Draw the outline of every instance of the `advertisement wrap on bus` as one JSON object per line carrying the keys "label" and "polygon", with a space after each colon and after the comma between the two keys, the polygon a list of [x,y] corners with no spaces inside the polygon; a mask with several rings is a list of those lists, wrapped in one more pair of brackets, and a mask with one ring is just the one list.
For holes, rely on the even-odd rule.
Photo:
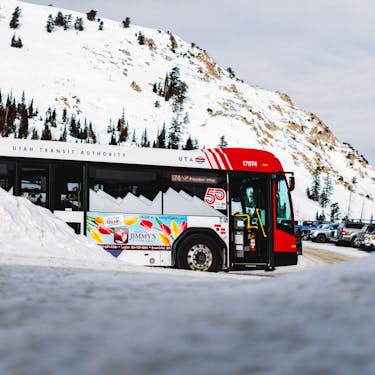
{"label": "advertisement wrap on bus", "polygon": [[182,232],[188,228],[187,220],[187,216],[161,215],[118,214],[114,213],[96,212],[88,212],[86,216],[86,231],[94,241],[102,246],[105,250],[109,250],[114,256],[123,250],[171,250],[171,246],[173,242]]}
{"label": "advertisement wrap on bus", "polygon": [[86,235],[88,239],[113,255],[135,264],[171,267],[203,271],[212,271],[244,269],[261,269],[272,271],[275,267],[296,264],[301,247],[294,231],[294,219],[291,192],[294,187],[293,173],[284,171],[280,162],[272,153],[261,150],[238,148],[217,148],[197,150],[175,150],[87,144],[77,144],[47,141],[0,138],[0,187],[15,195],[25,197],[35,204],[45,207],[65,221],[78,233]]}

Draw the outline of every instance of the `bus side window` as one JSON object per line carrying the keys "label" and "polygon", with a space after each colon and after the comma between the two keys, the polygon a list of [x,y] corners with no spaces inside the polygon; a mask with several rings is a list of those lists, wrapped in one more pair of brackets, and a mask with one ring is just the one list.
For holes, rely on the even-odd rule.
{"label": "bus side window", "polygon": [[242,214],[243,213],[242,206],[240,199],[241,198],[236,198],[232,197],[231,200],[231,215],[240,214]]}
{"label": "bus side window", "polygon": [[290,197],[288,187],[285,178],[278,179],[278,183],[276,197],[276,222],[277,228],[290,233],[294,233],[294,228],[292,214],[292,210],[290,201]]}

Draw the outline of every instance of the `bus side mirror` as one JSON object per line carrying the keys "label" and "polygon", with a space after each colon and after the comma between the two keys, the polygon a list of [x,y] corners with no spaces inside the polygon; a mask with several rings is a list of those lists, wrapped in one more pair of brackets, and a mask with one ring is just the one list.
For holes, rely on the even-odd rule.
{"label": "bus side mirror", "polygon": [[289,190],[292,191],[294,190],[295,186],[295,178],[294,176],[290,176],[289,179]]}

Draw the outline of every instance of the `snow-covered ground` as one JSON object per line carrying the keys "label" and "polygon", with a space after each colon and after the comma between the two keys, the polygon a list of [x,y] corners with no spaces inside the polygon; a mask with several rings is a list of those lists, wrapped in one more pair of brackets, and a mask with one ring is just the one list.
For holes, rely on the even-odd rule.
{"label": "snow-covered ground", "polygon": [[44,209],[33,205],[26,200],[0,191],[0,286],[0,374],[91,374],[254,374],[374,374],[375,360],[372,353],[375,341],[373,286],[375,279],[375,257],[371,255],[357,260],[310,270],[306,262],[299,265],[301,271],[269,278],[249,273],[211,274],[168,269],[143,268],[129,265],[109,256],[82,237],[77,236],[62,222]]}

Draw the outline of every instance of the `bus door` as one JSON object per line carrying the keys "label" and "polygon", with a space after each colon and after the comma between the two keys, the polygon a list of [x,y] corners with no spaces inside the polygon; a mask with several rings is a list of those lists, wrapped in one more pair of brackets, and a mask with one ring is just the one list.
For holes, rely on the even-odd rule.
{"label": "bus door", "polygon": [[266,266],[270,264],[270,255],[272,252],[272,237],[270,221],[272,217],[271,209],[272,207],[271,190],[271,176],[259,174],[237,173],[230,174],[230,215],[231,237],[230,251],[233,265]]}

